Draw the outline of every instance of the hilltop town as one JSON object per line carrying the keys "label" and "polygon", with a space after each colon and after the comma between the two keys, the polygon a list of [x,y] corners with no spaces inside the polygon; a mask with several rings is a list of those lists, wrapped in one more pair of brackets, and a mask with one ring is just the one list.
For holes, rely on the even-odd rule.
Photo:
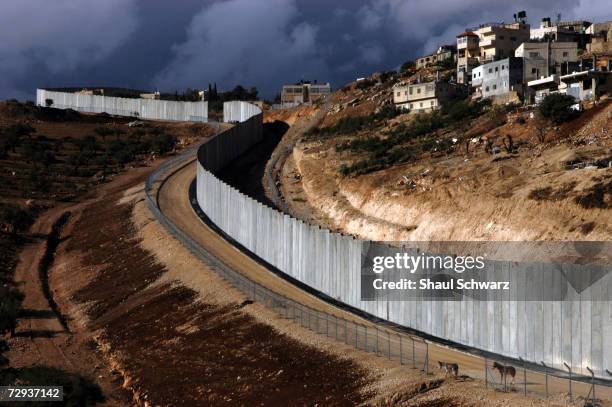
{"label": "hilltop town", "polygon": [[[336,230],[373,240],[477,240],[604,239],[611,231],[607,211],[612,201],[610,174],[612,143],[609,134],[612,112],[609,96],[612,89],[612,22],[565,21],[543,18],[537,28],[526,23],[526,12],[518,12],[511,23],[485,23],[458,33],[456,44],[439,46],[434,52],[403,64],[399,71],[380,72],[354,82],[311,104],[324,114],[310,131],[288,133],[269,172],[276,174],[282,203],[296,216]],[[283,91],[283,102],[294,102],[295,86],[289,92]]]}

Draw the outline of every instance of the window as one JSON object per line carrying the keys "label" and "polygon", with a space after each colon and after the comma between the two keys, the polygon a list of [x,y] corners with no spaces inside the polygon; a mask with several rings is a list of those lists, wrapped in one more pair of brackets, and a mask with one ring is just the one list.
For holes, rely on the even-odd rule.
{"label": "window", "polygon": [[495,67],[495,72],[498,72],[499,71],[499,67]]}
{"label": "window", "polygon": [[433,108],[434,104],[434,102],[433,99],[430,103],[430,107],[431,105]]}
{"label": "window", "polygon": [[510,38],[511,41],[515,41],[518,39],[516,37],[512,36]]}
{"label": "window", "polygon": [[413,105],[411,102],[410,107],[410,109],[413,109]]}
{"label": "window", "polygon": [[420,106],[422,109],[423,105],[423,102],[420,102]]}
{"label": "window", "polygon": [[537,68],[532,68],[532,74],[536,74],[537,72]]}
{"label": "window", "polygon": [[569,56],[569,52],[563,52],[563,57],[565,57],[565,58]]}
{"label": "window", "polygon": [[539,57],[539,52],[529,52],[529,57],[531,58],[535,58]]}
{"label": "window", "polygon": [[504,39],[504,36],[503,35],[499,35],[499,39],[502,40]]}
{"label": "window", "polygon": [[497,85],[495,83],[493,86],[494,91],[495,90],[497,89]]}
{"label": "window", "polygon": [[504,70],[505,70],[505,65],[501,65],[501,69]]}
{"label": "window", "polygon": [[421,87],[417,88],[417,94],[420,94],[421,92],[421,88],[419,88]]}
{"label": "window", "polygon": [[397,92],[397,95],[395,96],[400,97],[401,96],[401,92]]}
{"label": "window", "polygon": [[407,91],[404,92],[406,97],[408,95],[408,91]]}
{"label": "window", "polygon": [[489,68],[488,71],[490,73],[492,73],[492,68]]}
{"label": "window", "polygon": [[413,93],[413,88],[409,88],[409,94],[412,95]]}
{"label": "window", "polygon": [[489,86],[486,86],[486,91],[488,92],[490,90]]}

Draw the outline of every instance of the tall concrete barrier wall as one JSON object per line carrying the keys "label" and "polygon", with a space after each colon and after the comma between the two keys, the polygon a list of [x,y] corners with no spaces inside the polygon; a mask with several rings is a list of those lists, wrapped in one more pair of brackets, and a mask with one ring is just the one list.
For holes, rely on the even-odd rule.
{"label": "tall concrete barrier wall", "polygon": [[113,97],[75,93],[50,91],[43,89],[37,89],[37,105],[46,106],[48,100],[52,100],[52,107],[63,109],[71,109],[82,112],[93,113],[106,113],[114,115],[147,119],[179,121],[189,121],[204,122],[208,121],[208,101],[191,102]]}
{"label": "tall concrete barrier wall", "polygon": [[[393,253],[393,249],[382,243],[362,241],[310,225],[266,206],[244,195],[215,177],[216,172],[261,139],[261,114],[259,110],[235,102],[224,107],[225,120],[241,122],[202,146],[198,152],[197,177],[197,202],[213,223],[251,252],[284,273],[317,290],[345,304],[385,320],[455,343],[513,358],[520,358],[538,364],[542,361],[549,366],[565,370],[564,363],[570,365],[574,373],[588,374],[586,370],[587,365],[601,378],[610,378],[604,370],[612,367],[612,304],[608,301],[592,301],[587,299],[598,297],[594,291],[612,293],[612,282],[609,274],[579,294],[575,293],[562,301],[525,301],[500,294],[491,300],[466,299],[462,301],[430,300],[394,301],[379,295],[372,301],[363,301],[361,295],[362,273],[362,257],[374,249],[381,253]],[[513,284],[544,289],[553,282],[538,278],[541,265],[527,265],[521,273],[515,262],[497,261],[490,265],[497,272],[506,273]]]}

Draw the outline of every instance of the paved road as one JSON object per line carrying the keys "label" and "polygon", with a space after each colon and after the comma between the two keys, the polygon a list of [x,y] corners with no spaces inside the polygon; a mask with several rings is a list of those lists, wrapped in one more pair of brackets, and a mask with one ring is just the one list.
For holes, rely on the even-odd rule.
{"label": "paved road", "polygon": [[[223,263],[241,274],[273,291],[292,299],[297,302],[317,310],[367,326],[373,331],[375,325],[371,322],[326,302],[304,291],[284,280],[262,266],[230,244],[199,219],[193,210],[189,201],[188,189],[196,174],[196,165],[194,160],[189,164],[171,174],[159,190],[158,203],[162,212],[183,231]],[[484,358],[438,344],[430,343],[429,354],[432,367],[438,360],[459,363],[460,373],[478,379],[484,379]],[[527,371],[528,391],[544,394],[545,377],[541,372]],[[568,381],[564,379],[549,377],[549,393],[568,393]],[[591,385],[573,381],[572,386],[574,395],[587,396]],[[612,401],[612,387],[597,386],[597,398]],[[517,391],[522,391],[523,373],[522,368],[516,375]],[[489,380],[495,376],[491,370]],[[178,168],[186,162],[182,162],[175,167]],[[379,325],[377,329],[388,329]],[[493,363],[489,359],[489,365]]]}

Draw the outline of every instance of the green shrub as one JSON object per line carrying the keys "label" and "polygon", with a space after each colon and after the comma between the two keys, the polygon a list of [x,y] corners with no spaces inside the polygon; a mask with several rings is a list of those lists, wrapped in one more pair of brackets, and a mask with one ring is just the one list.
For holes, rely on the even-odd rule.
{"label": "green shrub", "polygon": [[548,95],[543,99],[538,107],[538,111],[541,115],[543,117],[551,121],[556,124],[561,124],[571,119],[575,115],[575,111],[570,107],[576,103],[576,101],[572,96],[556,93]]}

